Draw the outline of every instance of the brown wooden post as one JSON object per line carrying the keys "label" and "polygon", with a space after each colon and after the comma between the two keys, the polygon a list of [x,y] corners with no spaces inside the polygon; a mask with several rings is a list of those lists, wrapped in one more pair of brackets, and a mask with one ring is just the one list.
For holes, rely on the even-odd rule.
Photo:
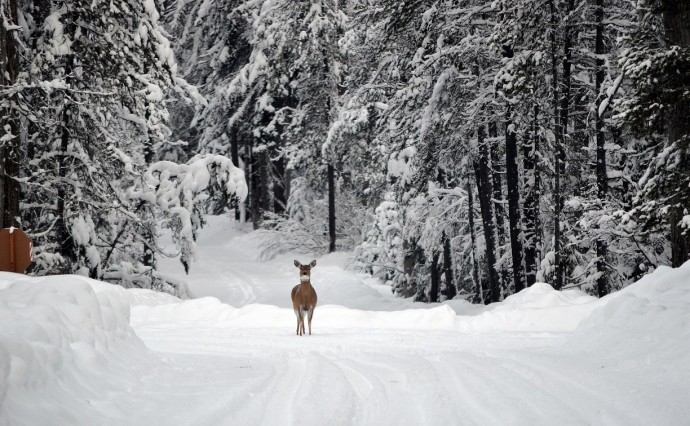
{"label": "brown wooden post", "polygon": [[16,228],[6,228],[0,230],[0,271],[20,273],[24,273],[31,264],[33,260],[32,253],[32,245],[31,241],[24,232]]}
{"label": "brown wooden post", "polygon": [[10,232],[9,239],[9,264],[10,272],[16,272],[16,267],[15,244],[15,236],[14,232]]}

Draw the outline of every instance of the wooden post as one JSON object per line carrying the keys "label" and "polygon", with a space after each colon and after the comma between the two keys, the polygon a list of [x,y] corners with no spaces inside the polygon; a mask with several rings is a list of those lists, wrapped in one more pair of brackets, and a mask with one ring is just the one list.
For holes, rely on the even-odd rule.
{"label": "wooden post", "polygon": [[0,229],[0,271],[19,273],[24,273],[31,264],[33,260],[32,251],[33,249],[31,240],[27,236],[21,229],[11,228]]}
{"label": "wooden post", "polygon": [[9,253],[10,257],[9,262],[10,264],[9,269],[10,267],[10,272],[17,272],[16,269],[15,245],[15,238],[14,229],[12,228],[10,229],[9,242]]}

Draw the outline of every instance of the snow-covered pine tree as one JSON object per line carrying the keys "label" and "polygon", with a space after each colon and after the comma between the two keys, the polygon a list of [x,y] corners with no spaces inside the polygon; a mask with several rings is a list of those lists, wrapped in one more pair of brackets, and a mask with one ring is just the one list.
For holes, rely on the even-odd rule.
{"label": "snow-covered pine tree", "polygon": [[636,210],[638,220],[654,233],[662,225],[669,229],[668,238],[671,248],[671,264],[678,267],[687,260],[690,249],[690,238],[687,231],[690,196],[688,189],[688,143],[690,131],[687,118],[690,108],[688,103],[690,83],[690,33],[687,27],[687,21],[690,17],[690,3],[686,1],[648,1],[637,2],[637,19],[625,39],[625,47],[621,56],[622,69],[630,83],[631,90],[620,102],[621,116],[637,134],[646,137],[649,141],[644,161],[648,166],[642,179]]}
{"label": "snow-covered pine tree", "polygon": [[48,14],[39,13],[30,21],[39,37],[15,88],[25,100],[23,116],[31,133],[27,135],[30,155],[26,164],[26,196],[23,201],[24,221],[36,244],[36,273],[58,272],[87,274],[92,277],[119,280],[127,285],[154,286],[152,257],[150,251],[155,245],[155,221],[149,209],[127,198],[126,190],[136,183],[147,163],[153,160],[153,153],[166,137],[165,116],[162,92],[170,83],[175,70],[174,56],[157,23],[158,15],[153,2],[124,2],[116,6],[108,2],[72,2],[52,1]]}
{"label": "snow-covered pine tree", "polygon": [[[409,243],[401,241],[405,211],[402,201],[402,188],[409,184],[411,175],[409,167],[414,148],[406,149],[407,138],[392,138],[389,127],[392,105],[398,108],[399,104],[393,100],[397,90],[409,76],[408,62],[413,55],[417,36],[405,22],[414,15],[397,13],[397,2],[377,1],[350,1],[348,27],[340,41],[345,63],[342,86],[344,90],[338,108],[338,114],[330,129],[325,149],[339,159],[339,167],[349,179],[350,189],[373,222],[368,225],[363,244],[356,251],[356,261],[364,271],[380,276],[392,285],[395,292],[411,296],[416,291],[411,284],[410,256],[404,261]],[[396,206],[395,220],[398,224],[400,241],[391,245],[383,242],[393,235],[385,231],[388,225],[383,225],[381,221],[392,216],[392,206]],[[401,128],[410,124],[400,122]],[[387,247],[382,254],[382,244]],[[391,133],[405,134],[395,130]],[[405,264],[408,273],[403,272]]]}
{"label": "snow-covered pine tree", "polygon": [[[167,279],[156,270],[155,255],[163,253],[158,241],[157,216],[164,202],[154,196],[141,197],[134,194],[150,191],[143,177],[168,139],[169,132],[165,124],[168,114],[163,102],[164,91],[174,85],[190,90],[176,75],[176,63],[169,43],[158,23],[159,16],[153,0],[119,2],[89,1],[34,0],[21,3],[23,49],[16,81],[3,87],[3,106],[11,117],[21,123],[22,171],[19,181],[23,187],[21,205],[22,225],[34,239],[35,261],[33,273],[77,273],[126,285],[157,289],[184,295],[184,287]],[[207,191],[214,181],[242,182],[233,186],[219,185],[227,197],[242,196],[243,175],[232,167],[210,160],[203,164],[204,173],[197,172],[192,191]],[[198,202],[177,208],[176,215],[192,214],[200,208]],[[193,243],[193,235],[180,237],[181,245]]]}
{"label": "snow-covered pine tree", "polygon": [[[248,129],[252,144],[248,147],[253,221],[256,227],[260,224],[265,211],[270,211],[271,207],[278,213],[284,212],[289,194],[287,180],[290,173],[293,178],[303,176],[319,193],[325,193],[330,188],[331,210],[335,201],[335,166],[328,152],[322,152],[337,101],[341,65],[338,41],[346,18],[333,0],[314,1],[280,1],[262,6],[252,23],[251,54],[248,61],[229,83],[227,93],[231,103],[230,109],[244,114],[241,119],[252,127]],[[332,249],[335,242],[335,228],[331,225],[329,231]]]}
{"label": "snow-covered pine tree", "polygon": [[361,269],[389,285],[393,286],[393,279],[401,272],[402,264],[402,228],[400,208],[393,193],[389,193],[384,196],[384,200],[375,210],[375,218],[371,228],[367,231],[363,243],[355,250],[355,258]]}
{"label": "snow-covered pine tree", "polygon": [[[181,161],[196,153],[221,154],[230,156],[234,164],[241,166],[248,161],[244,154],[244,145],[251,136],[251,126],[245,122],[249,116],[246,103],[236,104],[229,95],[227,89],[231,81],[248,61],[251,50],[250,41],[252,24],[263,2],[239,0],[219,2],[207,2],[187,0],[164,0],[163,22],[171,36],[181,75],[185,80],[196,87],[208,102],[185,103],[177,102],[170,106],[172,139],[185,141],[182,154],[177,155]],[[211,200],[211,210],[217,213],[228,207],[222,200]]]}

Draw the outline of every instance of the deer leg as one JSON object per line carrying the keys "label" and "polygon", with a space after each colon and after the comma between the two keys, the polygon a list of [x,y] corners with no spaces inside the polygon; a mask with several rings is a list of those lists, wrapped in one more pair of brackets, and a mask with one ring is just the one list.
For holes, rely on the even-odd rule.
{"label": "deer leg", "polygon": [[300,318],[301,320],[299,309],[294,309],[295,315],[296,315],[297,323],[296,335],[299,335],[300,329]]}
{"label": "deer leg", "polygon": [[312,306],[308,311],[308,317],[309,335],[313,334],[311,332],[311,324],[314,311],[314,309]]}
{"label": "deer leg", "polygon": [[304,336],[304,317],[306,312],[302,310],[301,312],[300,310],[300,318],[299,316],[300,325],[301,329],[299,334],[300,336]]}
{"label": "deer leg", "polygon": [[301,314],[300,321],[300,331],[299,335],[302,336],[304,335],[304,318]]}

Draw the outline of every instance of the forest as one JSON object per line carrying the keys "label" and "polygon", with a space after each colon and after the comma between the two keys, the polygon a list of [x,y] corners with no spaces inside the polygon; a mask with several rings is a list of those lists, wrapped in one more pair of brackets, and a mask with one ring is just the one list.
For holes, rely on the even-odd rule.
{"label": "forest", "polygon": [[[624,287],[662,265],[681,266],[690,254],[690,0],[1,0],[0,62],[0,226],[22,228],[35,243],[31,275],[79,274],[129,287],[147,288],[179,295],[182,284],[159,267],[161,257],[179,257],[186,268],[194,268],[196,238],[208,215],[226,214],[229,221],[249,222],[262,236],[262,255],[266,260],[287,251],[323,254],[335,251],[352,252],[351,268],[380,278],[397,295],[428,303],[460,297],[476,303],[495,303],[539,281],[558,289],[578,288],[600,297]],[[175,251],[163,245],[164,235],[172,235]]]}

